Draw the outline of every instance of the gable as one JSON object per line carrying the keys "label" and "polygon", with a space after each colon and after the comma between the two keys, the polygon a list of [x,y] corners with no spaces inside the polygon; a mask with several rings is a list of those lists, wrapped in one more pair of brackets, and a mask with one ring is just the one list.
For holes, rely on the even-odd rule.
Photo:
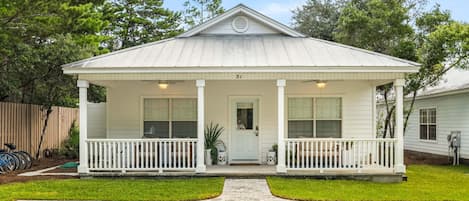
{"label": "gable", "polygon": [[[239,13],[221,21],[213,26],[208,28],[204,30],[199,33],[201,35],[240,35],[247,34],[251,35],[262,34],[280,34],[282,33],[265,24],[256,19],[241,13]],[[241,29],[236,25],[238,21],[245,23],[240,26],[246,26],[246,29]]]}
{"label": "gable", "polygon": [[[294,37],[304,37],[306,36],[294,30],[289,27],[274,20],[250,8],[243,5],[244,4],[240,4],[233,8],[228,10],[224,13],[213,18],[179,35],[178,38],[190,37],[203,34],[217,34],[221,35],[234,34],[238,35],[259,34],[276,34],[280,33],[287,36]],[[247,18],[248,23],[250,27],[246,31],[240,32],[233,30],[232,21],[241,16]]]}

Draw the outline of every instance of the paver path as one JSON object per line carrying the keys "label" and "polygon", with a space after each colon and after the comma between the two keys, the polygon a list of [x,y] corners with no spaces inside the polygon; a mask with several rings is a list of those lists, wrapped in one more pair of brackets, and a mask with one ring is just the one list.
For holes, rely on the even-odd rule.
{"label": "paver path", "polygon": [[286,199],[278,198],[272,195],[265,179],[225,179],[224,186],[223,190],[222,195],[216,198],[209,200],[212,201],[282,201]]}

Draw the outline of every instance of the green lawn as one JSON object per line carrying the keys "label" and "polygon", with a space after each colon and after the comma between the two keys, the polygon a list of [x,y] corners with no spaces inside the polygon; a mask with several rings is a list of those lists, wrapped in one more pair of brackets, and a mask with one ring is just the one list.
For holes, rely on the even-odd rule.
{"label": "green lawn", "polygon": [[0,201],[10,201],[18,199],[40,199],[63,200],[197,200],[215,197],[221,194],[224,180],[223,178],[183,178],[181,179],[83,179],[53,180],[35,181],[24,183],[16,183],[0,185]]}
{"label": "green lawn", "polygon": [[287,198],[299,200],[469,200],[469,166],[463,166],[457,167],[447,166],[412,165],[407,168],[408,182],[387,184],[363,181],[341,180],[329,180],[299,179],[276,177],[269,177],[267,180],[272,193],[277,196]]}

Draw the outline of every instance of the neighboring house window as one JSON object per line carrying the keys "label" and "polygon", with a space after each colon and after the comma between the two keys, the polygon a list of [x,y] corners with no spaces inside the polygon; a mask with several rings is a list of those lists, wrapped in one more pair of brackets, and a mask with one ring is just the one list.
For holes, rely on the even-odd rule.
{"label": "neighboring house window", "polygon": [[167,98],[153,98],[149,99],[144,99],[144,136],[151,138],[196,138],[197,134],[197,105],[196,99],[190,98],[175,98],[171,99]]}
{"label": "neighboring house window", "polygon": [[436,140],[436,108],[428,108],[424,109],[420,109],[420,139],[425,140]]}
{"label": "neighboring house window", "polygon": [[322,138],[341,138],[342,112],[341,98],[305,98],[288,98],[288,138],[309,138],[313,137]]}

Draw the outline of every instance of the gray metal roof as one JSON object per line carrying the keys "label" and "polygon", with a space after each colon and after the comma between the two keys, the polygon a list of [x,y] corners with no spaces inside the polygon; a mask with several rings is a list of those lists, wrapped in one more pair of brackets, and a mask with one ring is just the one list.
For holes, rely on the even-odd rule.
{"label": "gray metal roof", "polygon": [[438,94],[469,89],[469,72],[468,70],[460,69],[450,69],[435,86],[430,86],[422,90],[418,91],[418,96],[428,96]]}
{"label": "gray metal roof", "polygon": [[365,67],[382,68],[391,67],[399,69],[415,69],[420,64],[409,61],[365,50],[323,40],[303,37],[293,37],[282,35],[202,35],[183,38],[172,38],[126,49],[80,61],[64,65],[65,69],[74,68],[86,69],[97,68],[105,69],[110,68],[142,68],[149,67],[153,68],[182,67],[285,67]]}

